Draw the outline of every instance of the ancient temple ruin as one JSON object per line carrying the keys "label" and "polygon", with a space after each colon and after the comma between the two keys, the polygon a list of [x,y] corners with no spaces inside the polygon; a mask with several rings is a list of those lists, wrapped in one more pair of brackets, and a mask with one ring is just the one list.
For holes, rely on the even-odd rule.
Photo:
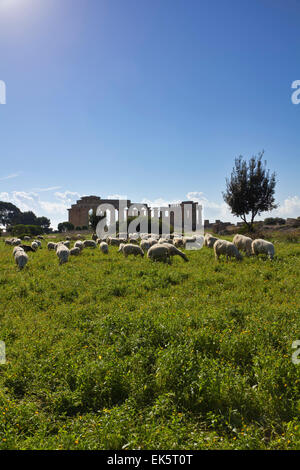
{"label": "ancient temple ruin", "polygon": [[[98,207],[103,204],[111,204],[117,212],[119,209],[119,199],[102,199],[101,197],[93,196],[84,196],[68,209],[69,215],[69,222],[73,224],[75,228],[89,227],[89,218],[91,211],[95,214]],[[161,217],[164,210],[166,214],[170,216],[170,224],[174,226],[174,212],[170,211],[170,208],[178,207],[181,209],[182,219],[182,226],[184,223],[184,217],[188,215],[192,220],[192,230],[196,230],[197,220],[198,203],[191,201],[184,201],[179,204],[160,208],[150,208],[147,204],[143,204],[147,212],[143,215]],[[128,208],[135,205],[139,206],[141,203],[132,203],[131,200],[126,200],[125,204]],[[192,212],[190,215],[190,209]]]}

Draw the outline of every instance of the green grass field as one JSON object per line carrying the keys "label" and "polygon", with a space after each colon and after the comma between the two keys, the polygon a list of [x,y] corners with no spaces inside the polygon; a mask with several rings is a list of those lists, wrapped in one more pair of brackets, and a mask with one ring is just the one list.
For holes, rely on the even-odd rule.
{"label": "green grass field", "polygon": [[292,342],[300,339],[300,244],[281,241],[276,243],[276,256],[273,262],[264,258],[246,258],[241,262],[223,260],[215,262],[212,250],[207,248],[194,252],[187,252],[190,262],[186,263],[180,258],[174,258],[172,265],[151,262],[146,258],[125,258],[113,247],[107,257],[98,250],[85,249],[80,257],[72,257],[68,264],[59,266],[57,256],[45,248],[29,255],[30,260],[24,271],[19,272],[12,257],[12,249],[0,241],[0,340],[5,341],[7,363],[0,366],[0,449],[300,449],[300,366],[292,362]]}

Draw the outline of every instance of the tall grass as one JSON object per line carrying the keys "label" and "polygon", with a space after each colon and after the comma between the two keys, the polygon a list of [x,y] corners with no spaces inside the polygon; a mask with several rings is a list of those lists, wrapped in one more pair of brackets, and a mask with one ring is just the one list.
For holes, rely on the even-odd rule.
{"label": "tall grass", "polygon": [[47,252],[45,241],[42,250],[30,254],[30,260],[24,271],[19,272],[13,261],[11,248],[0,243],[0,339],[6,343],[7,364],[0,366],[0,449],[300,449],[300,366],[292,363],[292,342],[300,338],[300,302],[299,285],[300,247],[296,244],[283,241],[276,244],[276,256],[273,262],[264,258],[244,258],[243,262],[215,262],[212,249],[204,248],[197,252],[187,252],[190,262],[175,258],[171,266],[143,259],[125,258],[112,247],[107,257],[98,250],[85,249],[80,257],[72,257],[68,264],[59,266],[55,252]]}

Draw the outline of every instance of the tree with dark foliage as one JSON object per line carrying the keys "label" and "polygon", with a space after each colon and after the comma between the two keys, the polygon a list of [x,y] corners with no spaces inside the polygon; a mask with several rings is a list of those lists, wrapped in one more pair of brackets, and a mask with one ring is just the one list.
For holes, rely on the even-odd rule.
{"label": "tree with dark foliage", "polygon": [[[250,231],[253,231],[253,224],[255,217],[263,212],[270,211],[278,207],[275,203],[274,192],[275,194],[276,177],[275,173],[270,174],[270,170],[266,170],[266,161],[262,162],[262,158],[264,153],[263,151],[257,156],[253,156],[248,162],[244,160],[242,156],[235,159],[235,164],[230,179],[226,179],[226,190],[223,194],[224,201],[230,206],[232,214],[241,218],[245,223]],[[247,220],[248,214],[251,217]]]}
{"label": "tree with dark foliage", "polygon": [[8,202],[0,201],[0,225],[4,226],[5,227],[9,226],[15,223],[17,219],[17,217],[21,215],[21,212],[19,208],[18,208],[13,204]]}

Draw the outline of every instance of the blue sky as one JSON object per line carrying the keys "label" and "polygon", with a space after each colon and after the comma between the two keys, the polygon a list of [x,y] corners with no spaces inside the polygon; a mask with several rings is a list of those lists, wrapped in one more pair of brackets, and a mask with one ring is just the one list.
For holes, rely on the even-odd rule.
{"label": "blue sky", "polygon": [[246,159],[264,149],[269,168],[277,173],[278,181],[276,195],[280,208],[273,215],[300,216],[299,176],[300,172],[300,105],[291,104],[292,82],[300,78],[300,0],[45,0],[0,0],[0,79],[7,84],[7,104],[0,106],[0,200],[9,200],[24,210],[34,210],[37,214],[49,216],[54,226],[67,218],[66,208],[82,195],[123,195],[136,202],[168,202],[191,199],[203,201],[205,218],[233,220],[222,199],[226,176],[230,175],[235,157],[242,154]]}

